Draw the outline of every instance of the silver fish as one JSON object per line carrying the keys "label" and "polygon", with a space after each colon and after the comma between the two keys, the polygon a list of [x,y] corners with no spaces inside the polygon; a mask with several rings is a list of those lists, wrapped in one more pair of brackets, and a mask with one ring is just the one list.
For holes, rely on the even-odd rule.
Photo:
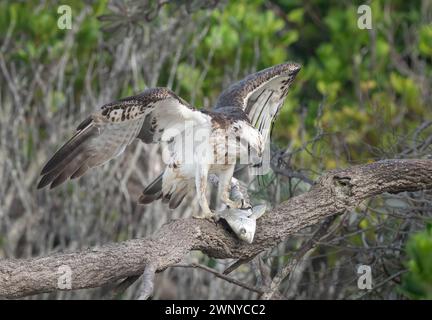
{"label": "silver fish", "polygon": [[236,209],[228,208],[224,210],[217,213],[218,217],[226,220],[228,224],[238,238],[250,244],[253,242],[254,237],[256,229],[256,220],[264,214],[266,210],[266,205],[258,205],[251,208],[245,209]]}

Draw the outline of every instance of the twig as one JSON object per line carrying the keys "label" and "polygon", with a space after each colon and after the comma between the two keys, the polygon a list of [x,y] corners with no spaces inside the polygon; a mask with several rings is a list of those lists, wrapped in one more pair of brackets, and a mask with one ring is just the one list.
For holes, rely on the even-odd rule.
{"label": "twig", "polygon": [[311,250],[315,248],[320,238],[324,236],[329,228],[336,218],[336,215],[328,218],[323,222],[319,228],[309,240],[304,243],[301,247],[296,253],[294,257],[279,271],[273,279],[268,289],[261,297],[261,299],[266,300],[272,299],[272,298],[278,289],[281,283],[292,271],[300,260]]}
{"label": "twig", "polygon": [[381,287],[388,282],[393,280],[395,278],[407,272],[409,270],[404,269],[399,271],[385,279],[381,282],[373,287],[372,289],[367,291],[359,296],[355,297],[356,300],[360,299],[369,294],[377,289]]}
{"label": "twig", "polygon": [[172,267],[193,268],[198,268],[204,270],[213,274],[217,277],[222,279],[228,282],[244,288],[250,291],[255,292],[259,294],[263,294],[265,292],[259,288],[244,283],[226,275],[205,266],[193,263],[191,264],[181,264],[173,265]]}
{"label": "twig", "polygon": [[154,286],[154,279],[157,268],[156,265],[152,264],[148,264],[145,269],[142,276],[142,280],[141,287],[139,291],[139,294],[137,298],[139,300],[146,300],[153,294]]}
{"label": "twig", "polygon": [[119,296],[125,292],[128,288],[140,278],[140,276],[136,275],[138,276],[132,276],[128,277],[122,281],[115,287],[112,290],[112,294],[111,294],[113,299],[117,298]]}
{"label": "twig", "polygon": [[255,255],[248,257],[239,259],[232,264],[224,270],[223,274],[226,275],[232,272],[238,268],[242,265],[249,262],[255,258],[257,256]]}

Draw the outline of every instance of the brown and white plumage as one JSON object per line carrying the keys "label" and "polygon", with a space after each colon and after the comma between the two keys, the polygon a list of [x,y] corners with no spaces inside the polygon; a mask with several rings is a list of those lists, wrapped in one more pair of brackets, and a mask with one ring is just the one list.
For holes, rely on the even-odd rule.
{"label": "brown and white plumage", "polygon": [[[269,131],[282,104],[292,81],[300,68],[298,64],[286,63],[256,73],[233,85],[222,93],[213,111],[198,110],[191,107],[183,100],[167,88],[155,88],[146,90],[141,94],[104,105],[80,124],[74,136],[59,149],[43,168],[38,188],[50,185],[51,188],[58,186],[69,178],[73,179],[81,176],[90,168],[100,165],[121,154],[136,137],[146,143],[166,142],[169,147],[169,157],[166,170],[145,189],[139,200],[140,203],[148,203],[158,199],[169,203],[170,208],[176,208],[188,193],[196,193],[204,216],[212,216],[206,197],[206,190],[208,175],[213,173],[219,177],[219,197],[228,206],[240,206],[229,199],[229,188],[236,160],[241,154],[255,155],[250,164],[254,164],[257,158],[262,156],[265,141],[269,139]],[[192,138],[194,147],[201,147],[200,154],[193,149],[191,161],[184,161],[183,143],[186,138]],[[235,150],[234,160],[228,156],[227,141],[235,141]],[[197,142],[195,135],[201,130],[206,133],[204,140]]]}
{"label": "brown and white plumage", "polygon": [[[257,159],[249,154],[250,163],[253,167],[252,174],[262,174],[267,172],[270,168],[269,161],[270,163],[269,150],[264,148],[269,145],[272,126],[288,93],[290,87],[301,67],[298,63],[283,63],[278,65],[265,69],[250,75],[238,82],[233,84],[221,93],[213,110],[216,113],[220,113],[232,118],[244,119],[259,132],[259,137],[263,145],[260,153]],[[247,142],[254,144],[252,136]],[[226,184],[231,178],[230,177],[225,179]]]}
{"label": "brown and white plumage", "polygon": [[253,126],[259,130],[265,141],[269,138],[271,128],[288,93],[289,88],[295,77],[301,68],[300,64],[292,63],[284,63],[260,71],[250,75],[226,89],[219,97],[214,110],[228,114],[232,113],[233,110],[240,109],[244,111]]}
{"label": "brown and white plumage", "polygon": [[59,149],[41,171],[42,178],[38,186],[39,189],[48,185],[52,188],[57,186],[69,178],[76,178],[83,175],[88,169],[100,165],[121,154],[128,145],[136,138],[140,139],[146,143],[154,143],[171,139],[169,132],[176,128],[181,131],[186,122],[194,123],[205,122],[206,118],[199,112],[189,107],[187,103],[166,88],[149,89],[138,95],[130,97],[102,106],[100,110],[92,114],[78,126],[75,135]]}

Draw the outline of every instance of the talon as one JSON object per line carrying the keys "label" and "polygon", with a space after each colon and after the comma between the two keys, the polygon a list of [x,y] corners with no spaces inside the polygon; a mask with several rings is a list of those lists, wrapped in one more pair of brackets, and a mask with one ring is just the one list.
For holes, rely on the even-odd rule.
{"label": "talon", "polygon": [[249,204],[243,199],[241,199],[241,205],[240,209],[243,209],[248,210],[252,209],[252,208],[251,204]]}
{"label": "talon", "polygon": [[194,218],[201,219],[212,219],[217,215],[211,211],[209,212],[205,212],[201,214],[199,214],[193,215]]}
{"label": "talon", "polygon": [[238,209],[242,208],[244,203],[243,199],[235,201],[228,199],[223,200],[228,209]]}
{"label": "talon", "polygon": [[205,213],[199,212],[201,213],[195,214],[191,217],[193,217],[199,219],[209,219],[213,217],[214,215],[214,213],[213,212],[207,213],[209,212],[203,212]]}

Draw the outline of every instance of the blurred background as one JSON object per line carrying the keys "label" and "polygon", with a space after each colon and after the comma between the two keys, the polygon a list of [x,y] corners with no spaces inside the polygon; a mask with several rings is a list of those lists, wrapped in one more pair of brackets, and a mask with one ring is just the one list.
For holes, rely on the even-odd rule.
{"label": "blurred background", "polygon": [[[79,122],[94,109],[113,100],[138,93],[148,87],[167,86],[197,108],[211,108],[221,91],[230,84],[255,71],[286,61],[295,61],[303,65],[273,130],[272,173],[250,182],[249,191],[253,201],[266,201],[272,206],[308,190],[313,181],[327,170],[392,158],[432,158],[432,2],[428,0],[360,1],[289,0],[137,1],[3,1],[0,8],[0,258],[26,258],[149,236],[170,219],[190,216],[199,206],[191,199],[173,211],[159,202],[146,206],[137,206],[136,201],[143,188],[161,172],[163,167],[158,147],[134,142],[122,157],[92,171],[77,181],[69,182],[53,190],[36,191],[39,173],[44,163],[66,138],[71,136]],[[432,231],[429,222],[432,216],[432,192],[424,192],[377,196],[333,221],[315,248],[302,257],[279,287],[280,294],[286,299],[385,299],[432,298]],[[197,269],[169,268],[156,277],[155,299],[255,299],[256,294]],[[303,231],[234,271],[232,277],[257,286],[263,285],[291,260],[319,226]],[[38,295],[30,299],[99,299],[108,296],[109,287]],[[194,251],[183,263],[199,263],[221,271],[234,261],[212,259]],[[373,278],[373,290],[358,290],[358,265],[370,265]],[[359,29],[357,8],[362,4],[371,6],[372,29]],[[71,7],[71,29],[59,29],[58,20],[64,12],[58,11],[60,4]],[[133,298],[139,284],[135,284],[118,298]]]}

